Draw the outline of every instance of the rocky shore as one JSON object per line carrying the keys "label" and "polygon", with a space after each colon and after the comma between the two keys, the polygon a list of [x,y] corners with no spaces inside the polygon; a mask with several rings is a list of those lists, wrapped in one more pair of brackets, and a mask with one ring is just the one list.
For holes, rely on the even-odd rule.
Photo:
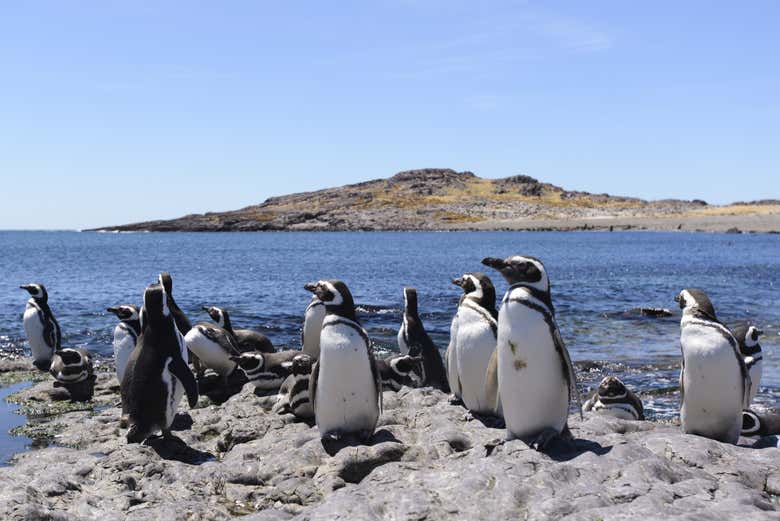
{"label": "rocky shore", "polygon": [[[742,439],[737,447],[682,433],[673,423],[634,422],[591,416],[569,418],[576,441],[573,446],[560,445],[545,454],[530,449],[521,441],[502,442],[504,430],[469,416],[463,408],[449,403],[447,395],[431,389],[408,389],[384,393],[384,411],[370,444],[322,444],[315,427],[289,416],[270,413],[275,397],[256,395],[250,384],[220,405],[203,396],[197,407],[178,416],[175,430],[182,442],[153,440],[146,445],[128,445],[119,426],[118,382],[106,368],[99,372],[94,399],[82,405],[52,394],[51,380],[39,382],[11,397],[32,419],[20,432],[50,446],[14,456],[11,466],[0,468],[0,519],[7,520],[179,520],[320,520],[571,519],[594,520],[627,519],[780,519],[780,454],[777,437]],[[0,362],[0,375],[5,382],[25,377],[29,361]]]}
{"label": "rocky shore", "polygon": [[339,187],[269,198],[260,204],[233,211],[186,215],[181,218],[102,227],[98,231],[288,231],[471,230],[580,230],[584,229],[621,230],[628,229],[706,231],[780,232],[780,200],[765,200],[722,206],[709,205],[701,200],[666,200],[648,201],[637,198],[567,190],[522,174],[499,179],[483,179],[470,172],[431,168],[400,172],[390,177]]}

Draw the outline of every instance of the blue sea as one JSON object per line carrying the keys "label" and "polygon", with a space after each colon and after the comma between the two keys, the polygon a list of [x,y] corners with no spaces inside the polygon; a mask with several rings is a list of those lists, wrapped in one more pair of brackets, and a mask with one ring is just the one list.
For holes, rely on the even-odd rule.
{"label": "blue sea", "polygon": [[[193,322],[209,320],[200,306],[219,305],[228,309],[235,327],[255,328],[267,334],[278,348],[298,348],[303,312],[311,296],[302,284],[322,278],[344,279],[355,297],[361,322],[380,351],[396,351],[395,337],[401,320],[402,286],[411,285],[418,289],[421,317],[433,339],[443,351],[461,290],[449,281],[467,271],[483,271],[482,257],[530,254],[544,261],[552,282],[552,296],[559,324],[573,360],[579,364],[581,391],[594,387],[606,373],[616,375],[642,394],[650,418],[671,418],[678,408],[676,384],[679,368],[679,312],[673,298],[683,287],[700,287],[709,294],[722,321],[728,324],[749,318],[763,329],[764,375],[757,401],[775,405],[780,397],[780,235],[748,235],[666,232],[472,232],[174,233],[0,232],[0,351],[27,352],[21,318],[28,295],[17,286],[30,282],[44,282],[50,295],[50,305],[62,326],[64,346],[86,347],[100,356],[110,357],[114,317],[106,313],[105,307],[125,303],[140,304],[143,290],[162,270],[173,273],[175,299]],[[675,315],[667,318],[644,317],[630,310],[640,307],[669,308]],[[500,298],[508,285],[495,274],[490,273]]]}

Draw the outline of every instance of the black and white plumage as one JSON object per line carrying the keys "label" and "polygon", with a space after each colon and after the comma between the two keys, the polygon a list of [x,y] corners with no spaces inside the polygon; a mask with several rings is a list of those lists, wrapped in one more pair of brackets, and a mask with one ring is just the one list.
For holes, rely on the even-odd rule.
{"label": "black and white plumage", "polygon": [[399,348],[402,354],[408,354],[414,357],[422,357],[422,378],[419,385],[433,387],[447,393],[449,389],[446,372],[439,349],[433,342],[427,333],[419,316],[417,290],[412,287],[404,287],[404,305],[403,320],[397,336]]}
{"label": "black and white plumage", "polygon": [[759,343],[759,339],[763,332],[754,325],[749,323],[741,323],[732,329],[733,334],[738,343],[739,349],[751,380],[751,385],[748,402],[748,407],[752,402],[759,389],[761,381],[763,369],[763,356],[762,349]]}
{"label": "black and white plumage", "polygon": [[140,320],[140,311],[138,306],[126,304],[107,308],[107,311],[116,315],[120,321],[115,327],[113,333],[113,349],[117,380],[121,383],[127,363],[136,343],[141,331]]}
{"label": "black and white plumage", "polygon": [[231,359],[245,375],[248,381],[252,383],[257,389],[266,390],[278,390],[284,381],[291,373],[295,356],[301,354],[299,350],[286,350],[272,353],[249,352],[231,356]]}
{"label": "black and white plumage", "polygon": [[326,306],[326,316],[323,322],[320,343],[320,358],[314,365],[310,382],[310,396],[315,414],[315,418],[321,437],[337,439],[346,434],[354,434],[366,441],[373,433],[382,408],[382,383],[368,336],[357,320],[353,298],[345,283],[339,280],[330,279],[318,281],[311,289]]}
{"label": "black and white plumage", "polygon": [[249,329],[234,329],[228,311],[222,308],[213,306],[204,306],[202,309],[208,313],[212,320],[229,333],[233,335],[236,345],[241,352],[248,352],[253,351],[267,353],[272,353],[276,350],[269,338],[265,335],[257,331]]}
{"label": "black and white plumage", "polygon": [[44,371],[48,370],[54,353],[61,348],[61,329],[48,304],[48,293],[44,285],[39,283],[30,283],[19,287],[25,290],[32,296],[27,302],[23,318],[23,324],[30,347],[34,366],[40,370]]}
{"label": "black and white plumage", "polygon": [[682,366],[680,376],[681,403],[680,416],[682,428],[685,433],[694,434],[729,443],[737,443],[742,425],[742,410],[747,408],[750,392],[750,378],[736,340],[729,329],[718,320],[713,305],[703,290],[688,288],[681,291],[675,298],[682,310],[680,346],[682,351]]}
{"label": "black and white plumage", "polygon": [[759,412],[752,410],[745,410],[742,414],[742,421],[741,436],[763,436],[780,435],[780,409],[774,408]]}
{"label": "black and white plumage", "polygon": [[241,354],[233,335],[215,323],[196,323],[183,338],[186,349],[193,353],[199,360],[202,365],[217,372],[222,378],[227,378],[236,368],[236,362],[231,358]]}
{"label": "black and white plumage", "polygon": [[164,287],[158,284],[153,284],[145,289],[143,307],[141,311],[141,334],[128,362],[121,386],[122,405],[129,427],[126,438],[129,443],[141,442],[158,430],[166,437],[170,436],[170,428],[182,397],[185,391],[191,408],[198,402],[198,388],[197,383],[184,358],[185,347],[170,309]]}
{"label": "black and white plumage", "polygon": [[510,285],[499,310],[497,342],[498,356],[498,387],[509,438],[524,439],[541,450],[555,437],[569,435],[567,419],[572,400],[581,408],[575,373],[568,351],[561,337],[556,321],[551,298],[549,277],[542,262],[534,257],[517,255],[505,259],[485,258],[482,263],[499,271]]}
{"label": "black and white plumage", "polygon": [[460,398],[470,411],[482,414],[496,415],[496,400],[487,396],[486,377],[490,360],[496,348],[496,337],[497,327],[495,305],[495,289],[489,277],[482,273],[467,273],[451,282],[463,290],[456,314],[452,321],[450,339],[446,354],[448,375],[450,388],[455,396]]}
{"label": "black and white plumage", "polygon": [[[301,332],[301,347],[302,351],[310,356],[315,361],[319,358],[320,348],[320,337],[322,328],[322,324],[326,314],[325,304],[314,295],[311,300],[306,309],[304,315],[304,323]],[[304,288],[309,291],[314,292],[317,282],[312,282],[304,285]]]}
{"label": "black and white plumage", "polygon": [[592,411],[601,415],[609,416],[621,419],[632,420],[645,420],[643,406],[641,400],[629,389],[624,384],[619,378],[612,376],[608,376],[603,378],[597,390],[583,405],[583,411]]}
{"label": "black and white plumage", "polygon": [[281,414],[286,413],[291,413],[299,418],[307,420],[313,418],[314,414],[309,395],[309,385],[313,364],[314,362],[310,356],[304,353],[299,353],[292,360],[291,374],[285,379],[280,388],[277,401],[273,408],[274,412]]}
{"label": "black and white plumage", "polygon": [[388,390],[399,391],[403,386],[414,387],[421,387],[423,379],[423,370],[424,360],[422,356],[402,355],[395,355],[384,359],[377,360],[376,363],[382,382],[383,389]]}
{"label": "black and white plumage", "polygon": [[93,358],[90,352],[81,348],[63,348],[54,353],[49,371],[55,380],[54,387],[61,387],[67,389],[72,400],[79,401],[87,401],[93,397],[96,378],[93,365]]}

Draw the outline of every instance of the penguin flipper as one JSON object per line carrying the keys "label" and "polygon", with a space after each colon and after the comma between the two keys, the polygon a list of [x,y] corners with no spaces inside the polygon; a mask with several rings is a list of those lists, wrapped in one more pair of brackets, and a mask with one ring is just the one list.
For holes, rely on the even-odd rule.
{"label": "penguin flipper", "polygon": [[581,419],[584,419],[581,398],[577,388],[577,382],[576,375],[569,353],[561,336],[557,325],[553,318],[551,326],[554,343],[564,366],[564,375],[567,381],[569,392],[569,400],[577,405]]}
{"label": "penguin flipper", "polygon": [[178,357],[174,357],[169,367],[171,372],[183,385],[188,399],[189,406],[192,408],[197,404],[199,395],[197,381],[189,368],[182,358]]}
{"label": "penguin flipper", "polygon": [[382,378],[374,355],[373,348],[370,341],[366,341],[366,345],[369,363],[374,381],[376,393],[378,398],[379,412],[381,415],[383,408],[383,401]]}
{"label": "penguin flipper", "polygon": [[312,367],[312,370],[309,381],[309,391],[310,401],[312,406],[312,410],[315,411],[315,418],[316,416],[316,408],[317,388],[319,373],[319,361],[315,361]]}

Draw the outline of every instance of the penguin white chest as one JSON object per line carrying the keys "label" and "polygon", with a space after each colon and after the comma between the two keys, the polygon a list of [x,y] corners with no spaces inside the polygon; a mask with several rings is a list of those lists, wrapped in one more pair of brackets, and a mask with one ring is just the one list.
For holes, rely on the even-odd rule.
{"label": "penguin white chest", "polygon": [[743,379],[733,347],[717,328],[694,323],[682,325],[681,340],[684,362],[682,377],[684,393],[680,416],[683,432],[697,434],[724,441],[736,442],[741,428],[741,413],[743,405]]}
{"label": "penguin white chest", "polygon": [[170,371],[169,367],[172,362],[172,358],[167,358],[164,365],[162,373],[162,379],[165,391],[165,425],[159,427],[167,429],[172,425],[175,416],[184,393],[184,387],[174,375]]}
{"label": "penguin white chest", "polygon": [[492,413],[495,405],[488,397],[486,391],[485,378],[490,359],[496,346],[496,337],[489,321],[480,313],[467,305],[461,305],[458,310],[457,317],[458,323],[455,355],[460,385],[461,398],[468,409],[480,413]]}
{"label": "penguin white chest", "polygon": [[29,342],[32,355],[36,361],[42,361],[51,359],[54,349],[46,344],[44,337],[44,327],[40,319],[38,310],[35,306],[28,303],[23,316],[23,324]]}
{"label": "penguin white chest", "polygon": [[116,326],[114,330],[114,336],[113,345],[117,379],[121,385],[129,358],[136,344],[136,338],[124,328],[120,326]]}
{"label": "penguin white chest", "polygon": [[405,355],[409,354],[410,349],[406,341],[407,322],[405,316],[397,335],[397,341],[399,348],[400,352]]}
{"label": "penguin white chest", "polygon": [[567,420],[569,403],[569,389],[564,373],[563,361],[557,351],[552,334],[543,314],[521,303],[510,301],[504,303],[499,311],[497,347],[498,351],[498,383],[507,429],[510,435],[516,437],[526,437],[538,435],[543,429],[552,428],[561,432]]}
{"label": "penguin white chest", "polygon": [[319,370],[316,393],[316,421],[321,435],[337,432],[357,432],[367,430],[373,431],[379,414],[378,405],[378,398],[365,342],[361,334],[352,327],[341,324],[327,325],[327,321],[321,332]]}
{"label": "penguin white chest", "polygon": [[748,367],[752,386],[750,392],[750,398],[749,403],[753,403],[752,402],[759,389],[762,376],[762,368],[763,362],[762,358],[762,353],[759,352],[754,355],[745,357],[745,362]]}
{"label": "penguin white chest", "polygon": [[320,339],[323,321],[325,317],[326,311],[324,304],[313,304],[308,307],[305,313],[304,323],[302,333],[302,351],[312,357],[313,360],[318,360],[320,353]]}

